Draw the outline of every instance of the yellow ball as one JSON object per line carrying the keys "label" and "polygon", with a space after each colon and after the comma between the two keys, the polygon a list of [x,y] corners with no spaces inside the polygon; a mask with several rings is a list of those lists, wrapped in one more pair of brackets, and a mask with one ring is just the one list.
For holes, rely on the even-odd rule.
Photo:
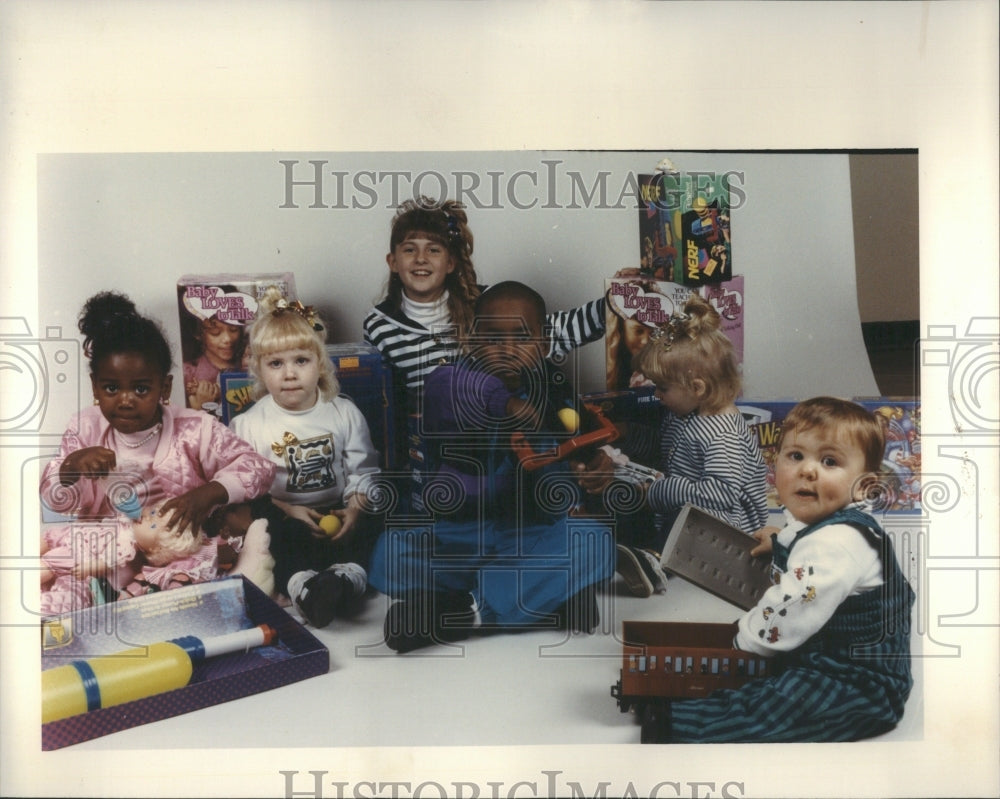
{"label": "yellow ball", "polygon": [[329,514],[324,516],[319,520],[318,525],[327,535],[331,536],[335,535],[341,529],[341,522],[338,516],[333,514]]}
{"label": "yellow ball", "polygon": [[566,407],[558,411],[558,417],[568,432],[575,432],[579,429],[580,417],[576,410],[572,408]]}

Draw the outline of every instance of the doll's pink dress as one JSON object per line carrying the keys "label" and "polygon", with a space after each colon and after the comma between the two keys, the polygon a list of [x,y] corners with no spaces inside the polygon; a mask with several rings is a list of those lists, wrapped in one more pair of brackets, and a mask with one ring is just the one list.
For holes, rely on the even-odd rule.
{"label": "doll's pink dress", "polygon": [[137,549],[128,518],[121,517],[114,520],[62,524],[50,527],[43,532],[42,539],[48,550],[41,558],[42,564],[55,574],[53,581],[42,590],[41,611],[44,616],[62,614],[95,604],[89,577],[79,577],[73,574],[74,564],[90,561],[108,562],[109,568],[105,575],[111,587],[132,596],[210,580],[218,576],[218,539],[207,539],[198,551],[161,566],[149,565]]}

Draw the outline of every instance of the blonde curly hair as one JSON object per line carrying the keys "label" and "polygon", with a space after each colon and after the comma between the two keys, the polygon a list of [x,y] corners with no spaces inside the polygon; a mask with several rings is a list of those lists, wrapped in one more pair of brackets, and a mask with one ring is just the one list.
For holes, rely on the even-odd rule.
{"label": "blonde curly hair", "polygon": [[633,368],[641,372],[659,387],[678,385],[690,388],[697,379],[704,383],[706,391],[699,408],[704,413],[715,413],[729,405],[740,395],[742,380],[733,345],[721,329],[721,317],[708,301],[696,294],[692,294],[683,307],[683,314],[676,315],[649,340],[633,359]]}
{"label": "blonde curly hair", "polygon": [[339,395],[339,385],[332,362],[325,349],[326,339],[326,329],[318,315],[310,308],[288,302],[280,290],[272,286],[267,289],[259,302],[257,315],[250,328],[249,345],[250,350],[249,369],[255,379],[254,396],[259,399],[267,393],[261,375],[260,366],[263,359],[276,352],[293,349],[309,350],[317,356],[320,374],[318,385],[321,400],[327,402]]}

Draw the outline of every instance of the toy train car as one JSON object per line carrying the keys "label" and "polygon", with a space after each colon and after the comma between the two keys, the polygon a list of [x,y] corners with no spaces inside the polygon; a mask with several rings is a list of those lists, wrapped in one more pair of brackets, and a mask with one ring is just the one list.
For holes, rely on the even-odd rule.
{"label": "toy train car", "polygon": [[622,713],[635,709],[642,716],[644,710],[662,705],[669,699],[698,698],[724,688],[737,688],[750,680],[766,676],[773,665],[767,658],[732,647],[736,624],[624,621],[623,626],[623,658],[619,681],[610,688]]}

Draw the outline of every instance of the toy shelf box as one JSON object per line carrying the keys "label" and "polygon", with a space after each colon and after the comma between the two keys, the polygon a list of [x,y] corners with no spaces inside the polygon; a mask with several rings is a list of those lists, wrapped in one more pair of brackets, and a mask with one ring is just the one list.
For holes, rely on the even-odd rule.
{"label": "toy shelf box", "polygon": [[[376,348],[365,343],[327,344],[326,350],[333,363],[342,395],[352,400],[358,407],[368,424],[373,444],[382,455],[384,468],[393,468],[392,457],[395,451],[392,380],[390,371]],[[220,375],[222,401],[221,414],[223,423],[228,426],[232,419],[249,409],[254,404],[253,391],[254,380],[246,371],[229,370]]]}
{"label": "toy shelf box", "polygon": [[69,614],[43,620],[41,662],[43,670],[187,636],[206,639],[266,624],[278,633],[275,643],[211,657],[195,665],[187,686],[121,704],[100,708],[42,724],[42,750],[51,750],[264,691],[328,672],[330,655],[324,644],[245,578],[224,578],[213,581],[92,607]]}
{"label": "toy shelf box", "polygon": [[611,687],[611,695],[616,698],[622,712],[664,699],[699,698],[723,688],[737,688],[751,680],[768,676],[772,665],[767,658],[732,647],[736,624],[673,622],[623,621],[623,657],[619,681]]}
{"label": "toy shelf box", "polygon": [[[256,316],[259,301],[270,287],[276,287],[288,301],[296,299],[294,275],[289,272],[251,274],[247,273],[199,274],[183,275],[177,282],[177,294],[183,364],[185,404],[219,416],[222,394],[219,376],[222,371],[245,369],[249,328]],[[204,383],[215,384],[210,391],[204,388]]]}

